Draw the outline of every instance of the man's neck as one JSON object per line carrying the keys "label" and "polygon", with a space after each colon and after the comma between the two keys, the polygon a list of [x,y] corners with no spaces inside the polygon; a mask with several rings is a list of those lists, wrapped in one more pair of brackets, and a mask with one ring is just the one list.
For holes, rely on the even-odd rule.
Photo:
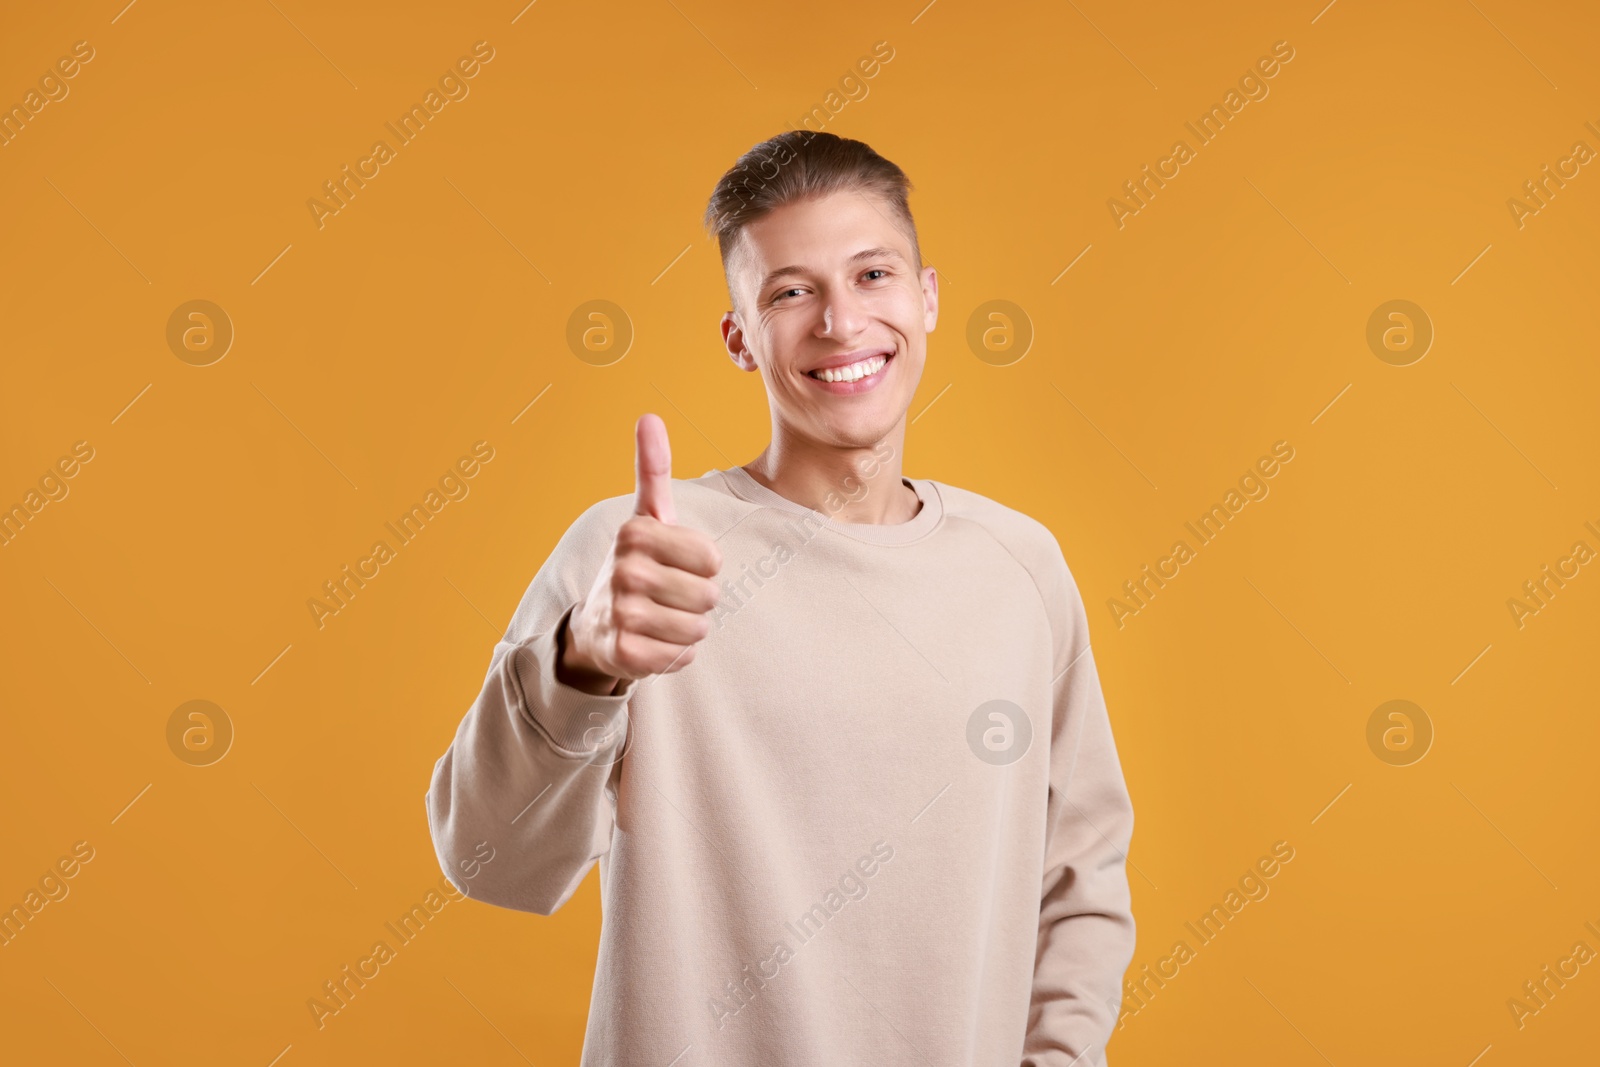
{"label": "man's neck", "polygon": [[806,442],[774,440],[758,457],[742,467],[752,478],[778,495],[812,509],[834,522],[866,524],[901,524],[913,518],[922,506],[914,490],[902,483],[902,462],[904,422],[876,446],[853,449],[818,447]]}

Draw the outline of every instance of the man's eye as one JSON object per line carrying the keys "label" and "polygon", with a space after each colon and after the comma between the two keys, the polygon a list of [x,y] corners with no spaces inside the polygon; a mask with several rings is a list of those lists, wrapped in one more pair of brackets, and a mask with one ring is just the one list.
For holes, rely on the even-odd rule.
{"label": "man's eye", "polygon": [[869,275],[874,274],[888,275],[889,271],[883,269],[875,268],[865,273]]}
{"label": "man's eye", "polygon": [[789,293],[802,292],[803,290],[796,288],[792,288],[788,290],[781,291],[775,295],[774,300],[780,300]]}

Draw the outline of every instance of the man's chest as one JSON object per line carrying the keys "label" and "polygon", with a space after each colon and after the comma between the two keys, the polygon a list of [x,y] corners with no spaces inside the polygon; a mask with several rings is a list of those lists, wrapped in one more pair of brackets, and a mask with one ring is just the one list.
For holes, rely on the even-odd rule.
{"label": "man's chest", "polygon": [[878,808],[890,796],[899,805],[925,802],[942,784],[966,782],[981,790],[1043,775],[1052,720],[1050,694],[1054,641],[1047,610],[1028,572],[982,532],[928,564],[927,555],[901,549],[870,552],[813,541],[795,550],[756,536],[724,549],[723,600],[692,665],[652,681],[635,702],[631,752],[637,768],[681,775],[702,789],[729,793],[777,790],[785,804]]}

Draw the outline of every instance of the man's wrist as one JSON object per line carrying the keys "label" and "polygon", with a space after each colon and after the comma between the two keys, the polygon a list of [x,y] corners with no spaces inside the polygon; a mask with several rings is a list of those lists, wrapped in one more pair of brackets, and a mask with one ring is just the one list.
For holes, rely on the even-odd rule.
{"label": "man's wrist", "polygon": [[560,683],[593,695],[604,696],[611,695],[621,679],[602,672],[579,651],[570,628],[571,617],[579,610],[575,607],[563,620],[557,634],[556,678]]}

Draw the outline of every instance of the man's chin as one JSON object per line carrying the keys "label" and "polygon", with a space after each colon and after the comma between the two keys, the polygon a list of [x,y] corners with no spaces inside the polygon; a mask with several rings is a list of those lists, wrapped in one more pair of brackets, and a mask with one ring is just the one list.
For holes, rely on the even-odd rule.
{"label": "man's chin", "polygon": [[849,419],[809,428],[807,435],[818,443],[832,448],[872,450],[882,441],[891,435],[904,417],[902,412],[898,418],[889,419],[881,416],[870,419]]}

